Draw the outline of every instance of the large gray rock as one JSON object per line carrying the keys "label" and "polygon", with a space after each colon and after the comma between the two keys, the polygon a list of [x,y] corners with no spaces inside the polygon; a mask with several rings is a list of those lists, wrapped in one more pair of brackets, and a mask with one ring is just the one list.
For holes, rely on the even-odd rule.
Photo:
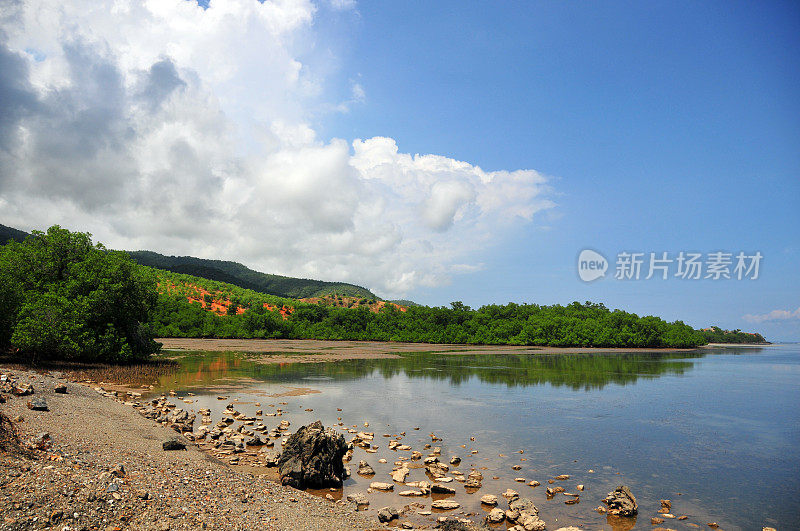
{"label": "large gray rock", "polygon": [[627,486],[618,486],[615,490],[609,493],[603,500],[609,507],[608,512],[609,514],[621,516],[635,516],[638,512],[638,506],[635,498]]}
{"label": "large gray rock", "polygon": [[342,459],[348,448],[343,436],[332,429],[326,429],[319,420],[312,424],[300,427],[288,440],[283,449],[278,464],[278,470],[282,484],[301,489],[309,487],[315,488],[341,487],[344,476],[344,465]]}

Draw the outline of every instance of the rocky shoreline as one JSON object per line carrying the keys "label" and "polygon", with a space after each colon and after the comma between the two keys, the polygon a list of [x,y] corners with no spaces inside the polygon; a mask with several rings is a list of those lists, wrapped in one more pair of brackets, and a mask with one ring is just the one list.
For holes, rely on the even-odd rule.
{"label": "rocky shoreline", "polygon": [[[31,385],[34,394],[18,396],[5,392],[0,411],[10,418],[28,455],[6,451],[0,452],[0,530],[55,529],[63,531],[81,530],[286,529],[333,530],[376,528],[376,522],[355,511],[355,504],[345,501],[334,502],[277,484],[264,476],[235,470],[190,444],[182,451],[164,451],[163,443],[177,438],[175,431],[147,419],[109,393],[100,394],[91,387],[68,382],[56,373],[49,375],[0,368],[6,380]],[[29,409],[34,398],[45,403],[46,410]],[[61,386],[65,392],[55,392]]]}
{"label": "rocky shoreline", "polygon": [[[42,374],[0,368],[2,411],[23,443],[20,452],[1,447],[0,530],[35,529],[85,530],[94,529],[370,529],[389,525],[406,528],[545,530],[547,526],[532,500],[509,488],[499,496],[482,491],[484,476],[478,469],[460,471],[461,456],[442,456],[440,438],[431,432],[431,443],[416,449],[404,442],[405,431],[380,442],[368,426],[345,426],[340,417],[331,430],[319,424],[293,427],[281,408],[287,402],[242,404],[224,395],[216,397],[225,407],[220,418],[213,418],[210,408],[199,408],[191,392],[179,397],[175,391],[143,398],[150,386],[138,390],[107,386],[90,380],[69,383],[61,373]],[[637,503],[629,488],[621,486],[607,496],[595,510],[628,529],[636,525]],[[567,505],[579,504],[585,485],[577,484],[572,493],[558,484],[571,480],[569,475],[555,475],[544,485],[547,501],[556,497]],[[396,455],[394,465],[380,458],[375,465],[384,468],[392,466],[390,477],[380,481],[367,460],[379,447],[379,442]],[[459,482],[467,494],[479,497],[482,511],[467,513],[453,497]],[[648,522],[655,527],[670,519],[682,523],[689,517],[672,514],[670,500],[661,500],[661,509]],[[341,484],[352,472],[369,481],[366,492],[350,492],[344,497]],[[392,505],[368,507],[375,493],[389,493],[397,501]],[[532,488],[542,485],[537,481],[516,477],[517,482]],[[312,493],[279,485],[317,488]],[[253,417],[241,412],[251,407],[258,408]],[[327,448],[330,456],[315,449],[310,456],[309,448]],[[425,480],[410,480],[421,471]],[[685,522],[688,527],[706,526]]]}

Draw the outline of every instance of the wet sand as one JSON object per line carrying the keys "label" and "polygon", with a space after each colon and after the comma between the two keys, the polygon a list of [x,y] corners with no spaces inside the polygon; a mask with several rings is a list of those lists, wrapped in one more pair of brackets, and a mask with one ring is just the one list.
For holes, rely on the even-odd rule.
{"label": "wet sand", "polygon": [[254,357],[253,361],[261,363],[307,363],[363,359],[377,359],[398,358],[401,354],[427,352],[446,355],[531,354],[617,353],[644,352],[687,352],[695,349],[599,348],[573,348],[502,345],[473,345],[356,341],[232,339],[158,338],[165,350],[259,353],[270,355]]}

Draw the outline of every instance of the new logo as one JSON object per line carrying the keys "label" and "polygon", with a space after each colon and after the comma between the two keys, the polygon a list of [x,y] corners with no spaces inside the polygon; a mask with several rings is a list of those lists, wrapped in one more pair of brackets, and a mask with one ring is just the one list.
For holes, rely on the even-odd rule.
{"label": "new logo", "polygon": [[578,272],[580,279],[586,282],[590,282],[605,276],[608,266],[608,262],[605,257],[595,251],[588,249],[583,249],[578,258]]}

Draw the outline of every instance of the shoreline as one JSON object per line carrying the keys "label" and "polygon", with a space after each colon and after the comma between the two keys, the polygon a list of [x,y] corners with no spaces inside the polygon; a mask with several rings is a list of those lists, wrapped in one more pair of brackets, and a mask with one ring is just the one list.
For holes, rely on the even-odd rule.
{"label": "shoreline", "polygon": [[191,338],[155,338],[163,344],[161,357],[169,357],[169,351],[238,352],[252,354],[266,354],[251,360],[266,364],[289,363],[309,363],[364,359],[385,359],[398,358],[405,353],[426,353],[450,355],[545,354],[593,354],[691,352],[703,347],[691,348],[656,348],[588,347],[541,347],[533,346],[446,344],[358,341],[264,339],[213,339]]}
{"label": "shoreline", "polygon": [[[87,385],[70,382],[59,373],[41,374],[28,370],[8,369],[0,365],[0,372],[15,380],[31,383],[34,389],[33,395],[16,397],[4,393],[3,413],[11,419],[23,444],[44,432],[48,433],[52,446],[34,451],[33,459],[0,451],[0,472],[4,480],[0,485],[0,530],[54,528],[119,530],[124,529],[159,530],[206,529],[306,529],[312,530],[365,529],[383,527],[356,511],[354,504],[344,501],[333,501],[280,485],[261,475],[235,469],[189,443],[184,451],[164,451],[161,443],[178,438],[175,431],[144,417],[129,403],[107,396]],[[28,400],[46,399],[49,411],[35,411],[25,407]],[[66,386],[67,394],[55,393],[56,386]]]}

